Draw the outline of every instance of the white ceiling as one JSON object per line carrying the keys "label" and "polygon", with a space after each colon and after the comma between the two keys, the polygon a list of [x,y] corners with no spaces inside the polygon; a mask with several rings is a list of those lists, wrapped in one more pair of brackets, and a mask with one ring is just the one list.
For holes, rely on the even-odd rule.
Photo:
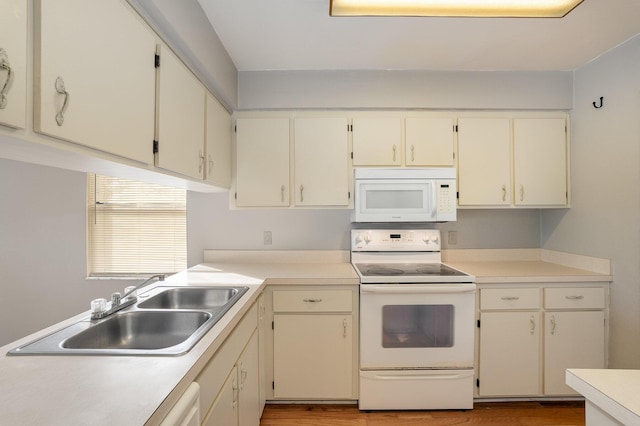
{"label": "white ceiling", "polygon": [[329,17],[329,0],[198,0],[239,71],[272,70],[573,70],[612,48],[640,33],[640,0],[586,0],[562,19],[488,18]]}

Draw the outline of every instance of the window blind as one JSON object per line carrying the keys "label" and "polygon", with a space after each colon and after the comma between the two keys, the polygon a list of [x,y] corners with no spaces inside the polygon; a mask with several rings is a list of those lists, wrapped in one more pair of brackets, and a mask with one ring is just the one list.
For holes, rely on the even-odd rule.
{"label": "window blind", "polygon": [[186,190],[131,180],[92,174],[88,174],[88,270],[89,276],[133,276],[137,274],[174,273],[186,268]]}

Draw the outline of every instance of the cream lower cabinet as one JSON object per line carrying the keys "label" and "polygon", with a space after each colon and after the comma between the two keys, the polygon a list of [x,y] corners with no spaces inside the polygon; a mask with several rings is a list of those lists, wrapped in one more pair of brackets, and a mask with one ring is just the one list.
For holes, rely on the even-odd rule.
{"label": "cream lower cabinet", "polygon": [[37,132],[147,164],[154,164],[153,147],[155,112],[155,79],[154,57],[156,49],[156,37],[124,0],[108,0],[93,2],[82,0],[36,0],[34,4],[35,27],[34,54],[34,127]]}
{"label": "cream lower cabinet", "polygon": [[608,291],[607,284],[558,284],[552,287],[540,286],[520,287],[480,288],[479,312],[478,389],[478,397],[519,397],[576,395],[575,391],[565,385],[565,372],[567,368],[606,368],[606,326]]}
{"label": "cream lower cabinet", "polygon": [[27,0],[0,0],[0,124],[16,128],[24,128],[26,119],[27,55]]}
{"label": "cream lower cabinet", "polygon": [[202,425],[237,426],[258,426],[262,411],[260,403],[260,378],[258,316],[259,309],[257,302],[248,312],[195,380],[200,386],[200,410],[203,420]]}
{"label": "cream lower cabinet", "polygon": [[272,380],[273,399],[288,400],[357,400],[357,287],[340,289],[314,288],[289,290],[280,287],[272,292],[273,313]]}

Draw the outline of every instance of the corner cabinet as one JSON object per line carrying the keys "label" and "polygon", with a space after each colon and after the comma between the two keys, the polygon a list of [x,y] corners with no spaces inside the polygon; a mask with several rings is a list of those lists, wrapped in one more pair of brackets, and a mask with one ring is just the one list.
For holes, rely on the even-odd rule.
{"label": "corner cabinet", "polygon": [[358,317],[357,286],[313,286],[274,286],[267,292],[271,305],[272,324],[271,335],[272,339],[267,359],[271,360],[272,369],[268,374],[272,381],[271,392],[267,399],[280,400],[357,400],[358,360]]}
{"label": "corner cabinet", "polygon": [[157,116],[156,145],[154,149],[156,157],[155,166],[196,179],[204,178],[205,158],[204,154],[205,134],[205,89],[192,73],[168,47],[161,45],[158,50],[157,71]]}
{"label": "corner cabinet", "polygon": [[34,5],[35,25],[34,68],[34,127],[37,132],[147,164],[153,164],[155,81],[154,55],[156,48],[155,36],[124,0],[92,2],[81,0],[35,0]]}
{"label": "corner cabinet", "polygon": [[0,0],[0,124],[15,128],[24,128],[26,119],[27,57],[27,0]]}
{"label": "corner cabinet", "polygon": [[507,284],[501,285],[480,285],[478,323],[479,344],[477,393],[478,397],[499,397],[570,396],[577,394],[565,384],[565,372],[567,368],[606,368],[606,350],[608,307],[608,285],[604,283],[559,283],[555,284],[511,286]]}

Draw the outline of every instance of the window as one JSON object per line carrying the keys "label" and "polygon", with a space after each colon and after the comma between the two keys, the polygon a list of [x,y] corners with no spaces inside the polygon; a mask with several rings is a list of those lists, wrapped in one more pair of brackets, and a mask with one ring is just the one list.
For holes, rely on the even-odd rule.
{"label": "window", "polygon": [[186,190],[125,179],[89,174],[88,179],[88,276],[133,276],[137,274],[172,273],[186,269]]}

